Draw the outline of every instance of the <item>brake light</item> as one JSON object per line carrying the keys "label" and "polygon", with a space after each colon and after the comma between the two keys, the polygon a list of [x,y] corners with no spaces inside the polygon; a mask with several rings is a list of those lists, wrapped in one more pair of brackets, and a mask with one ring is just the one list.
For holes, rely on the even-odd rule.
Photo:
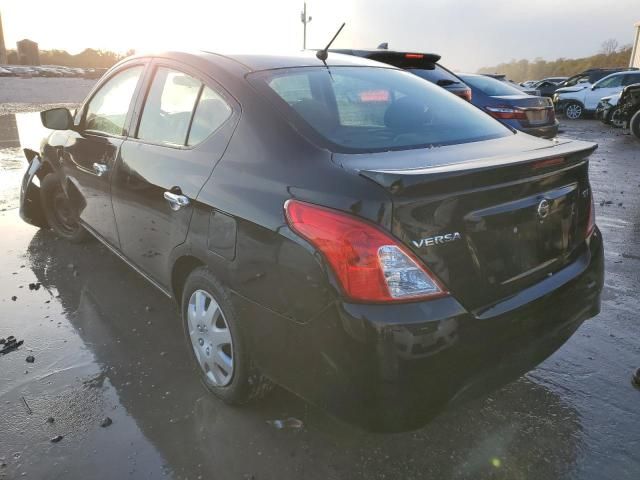
{"label": "brake light", "polygon": [[405,58],[410,59],[422,59],[424,58],[424,54],[412,53],[406,53],[405,56]]}
{"label": "brake light", "polygon": [[468,89],[458,92],[455,92],[457,95],[466,100],[470,102],[472,101],[472,92],[470,89]]}
{"label": "brake light", "polygon": [[594,230],[596,225],[595,218],[595,207],[593,193],[590,188],[589,192],[590,198],[589,214],[588,217],[586,233],[587,238],[592,234]]}
{"label": "brake light", "polygon": [[375,225],[348,214],[331,209],[295,200],[288,200],[285,204],[286,219],[290,228],[307,240],[321,252],[333,271],[345,295],[352,300],[363,302],[393,302],[432,298],[448,294],[442,286],[411,252],[390,235]]}
{"label": "brake light", "polygon": [[486,109],[491,116],[498,119],[526,119],[526,115],[524,111],[520,109],[504,106],[499,106],[495,107],[486,107]]}

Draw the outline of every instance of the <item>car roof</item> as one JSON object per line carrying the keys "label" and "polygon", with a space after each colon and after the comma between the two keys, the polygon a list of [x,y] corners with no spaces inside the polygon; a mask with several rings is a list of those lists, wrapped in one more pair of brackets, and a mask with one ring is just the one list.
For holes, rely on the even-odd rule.
{"label": "car roof", "polygon": [[167,58],[185,62],[194,61],[204,61],[223,66],[233,63],[246,73],[256,71],[300,67],[351,66],[364,66],[390,68],[394,67],[363,58],[329,51],[328,59],[324,62],[317,58],[316,51],[305,50],[307,51],[256,54],[252,53],[229,53],[205,51],[179,51],[143,54],[128,57],[122,61],[128,61],[133,58],[144,57]]}

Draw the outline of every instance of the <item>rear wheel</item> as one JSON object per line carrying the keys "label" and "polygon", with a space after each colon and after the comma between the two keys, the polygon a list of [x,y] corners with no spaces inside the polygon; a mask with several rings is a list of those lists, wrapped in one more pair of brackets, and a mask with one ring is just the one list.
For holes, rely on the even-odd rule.
{"label": "rear wheel", "polygon": [[621,113],[620,108],[616,107],[612,109],[612,110],[608,116],[608,122],[606,122],[616,128],[621,128],[624,126],[624,122],[621,117]]}
{"label": "rear wheel", "polygon": [[565,117],[571,120],[575,120],[581,118],[584,112],[583,106],[579,103],[575,102],[571,102],[566,105],[564,109],[564,113]]}
{"label": "rear wheel", "polygon": [[182,314],[187,342],[197,369],[205,386],[215,395],[230,404],[244,404],[264,396],[272,387],[271,382],[259,373],[252,364],[250,353],[227,290],[219,282],[207,268],[201,267],[192,272],[186,280],[182,298]]}
{"label": "rear wheel", "polygon": [[629,123],[629,129],[632,134],[637,138],[640,139],[640,110],[638,110],[632,117]]}
{"label": "rear wheel", "polygon": [[78,243],[85,241],[91,237],[80,223],[78,213],[62,187],[58,177],[54,174],[50,173],[45,176],[40,185],[41,197],[41,204],[48,222],[52,229],[60,236],[71,242]]}

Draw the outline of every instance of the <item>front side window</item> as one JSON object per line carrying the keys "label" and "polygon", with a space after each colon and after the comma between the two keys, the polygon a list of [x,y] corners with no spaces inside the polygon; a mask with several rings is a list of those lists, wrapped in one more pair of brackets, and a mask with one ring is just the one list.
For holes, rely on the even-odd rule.
{"label": "front side window", "polygon": [[144,66],[136,66],[119,73],[108,80],[92,98],[87,105],[84,125],[84,129],[114,135],[124,135],[126,118],[131,104],[132,98],[143,70]]}
{"label": "front side window", "polygon": [[613,88],[621,86],[622,84],[623,75],[615,75],[605,78],[598,82],[595,86],[596,89],[601,88]]}
{"label": "front side window", "polygon": [[299,67],[295,68],[258,72],[249,76],[251,83],[285,110],[292,122],[312,129],[307,132],[331,143],[339,151],[380,151],[471,142],[511,135],[511,131],[469,103],[452,95],[445,90],[403,70],[372,67]]}
{"label": "front side window", "polygon": [[181,72],[162,67],[157,69],[146,99],[137,134],[137,138],[151,142],[173,145],[185,145],[192,115],[202,84],[199,80]]}

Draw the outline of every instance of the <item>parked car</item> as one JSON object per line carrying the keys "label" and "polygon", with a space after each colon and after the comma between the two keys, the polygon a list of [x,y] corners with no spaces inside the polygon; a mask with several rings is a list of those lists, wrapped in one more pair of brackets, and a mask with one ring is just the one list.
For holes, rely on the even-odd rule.
{"label": "parked car", "polygon": [[26,78],[30,78],[34,76],[39,76],[39,74],[33,67],[25,66],[12,65],[8,65],[3,67],[11,72],[13,76],[23,77]]}
{"label": "parked car", "polygon": [[526,88],[529,88],[539,82],[539,80],[530,80],[519,83],[521,84],[519,85]]}
{"label": "parked car", "polygon": [[64,107],[42,112],[43,125],[52,130],[39,152],[25,151],[29,164],[21,186],[20,215],[28,222],[51,229],[72,243],[95,237],[179,305],[189,352],[206,388],[228,403],[241,404],[266,394],[272,381],[345,419],[379,430],[403,430],[421,425],[442,410],[518,377],[556,350],[584,320],[599,312],[603,275],[603,242],[595,221],[588,166],[595,144],[567,139],[554,142],[518,133],[443,89],[399,69],[347,55],[331,54],[323,62],[313,54],[227,56],[203,52],[136,56],[121,61],[99,81],[73,117]]}
{"label": "parked car", "polygon": [[459,78],[453,73],[438,63],[442,56],[431,53],[401,52],[384,49],[367,50],[335,49],[330,52],[352,55],[388,64],[408,71],[445,89],[471,102],[471,89]]}
{"label": "parked car", "polygon": [[542,81],[548,81],[559,85],[560,84],[569,79],[565,76],[557,76],[555,77],[547,77],[541,80]]}
{"label": "parked car", "polygon": [[619,118],[622,126],[629,129],[634,136],[640,139],[640,83],[630,85],[624,88],[620,96],[618,104]]}
{"label": "parked car", "polygon": [[13,76],[13,74],[10,70],[0,66],[0,77],[4,77]]}
{"label": "parked car", "polygon": [[584,84],[580,84],[569,89],[558,89],[554,95],[553,100],[556,110],[561,111],[565,114],[566,118],[573,120],[581,118],[584,114],[592,114],[594,113],[601,98],[620,93],[624,87],[631,84],[640,82],[640,71],[623,71],[611,74],[598,81],[589,87]]}
{"label": "parked car", "polygon": [[545,79],[538,82],[531,87],[532,88],[538,91],[540,96],[552,98],[554,94],[559,87],[559,84],[563,81],[553,81],[556,79],[554,78],[550,79]]}
{"label": "parked car", "polygon": [[580,73],[569,78],[558,85],[558,91],[562,92],[566,90],[560,90],[568,87],[569,91],[573,91],[573,87],[589,87],[601,79],[613,73],[624,71],[638,70],[634,68],[612,68],[608,69],[596,68],[588,69]]}
{"label": "parked car", "polygon": [[550,99],[526,94],[506,83],[485,75],[471,74],[457,74],[472,90],[472,103],[486,112],[490,115],[511,127],[532,135],[548,138],[556,136],[559,124],[555,117],[553,105]]}
{"label": "parked car", "polygon": [[539,96],[540,92],[536,89],[531,87],[525,87],[509,79],[503,74],[481,74],[483,75],[500,81],[520,91],[530,95]]}
{"label": "parked car", "polygon": [[617,128],[623,128],[623,122],[620,116],[620,112],[618,108],[618,104],[621,94],[620,93],[601,98],[595,112],[595,117],[607,125],[611,125]]}

